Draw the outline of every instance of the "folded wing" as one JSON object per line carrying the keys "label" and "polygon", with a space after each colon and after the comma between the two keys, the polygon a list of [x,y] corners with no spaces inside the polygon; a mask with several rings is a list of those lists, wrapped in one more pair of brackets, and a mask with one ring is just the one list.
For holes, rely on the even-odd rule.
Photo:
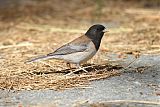
{"label": "folded wing", "polygon": [[68,44],[64,45],[53,52],[46,55],[48,56],[61,55],[71,54],[74,53],[78,52],[82,52],[86,50],[88,46],[88,44],[82,43],[80,44],[76,44],[78,45],[72,44]]}

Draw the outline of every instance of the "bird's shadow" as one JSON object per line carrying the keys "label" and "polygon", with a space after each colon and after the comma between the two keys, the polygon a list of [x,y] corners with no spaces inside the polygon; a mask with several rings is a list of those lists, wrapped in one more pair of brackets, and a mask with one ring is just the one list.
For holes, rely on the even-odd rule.
{"label": "bird's shadow", "polygon": [[[85,64],[81,66],[84,68],[89,72],[100,72],[98,73],[109,71],[118,70],[124,68],[122,66],[118,65],[104,64],[100,65],[92,64]],[[35,71],[31,73],[38,75],[45,74],[49,74],[60,73],[67,74],[71,72],[76,70],[78,68],[73,68],[71,69],[66,69],[57,71],[56,69],[50,69],[49,71],[45,72],[37,72]],[[79,69],[76,73],[75,71],[75,74],[80,74],[84,72],[84,71],[80,69],[80,71]]]}

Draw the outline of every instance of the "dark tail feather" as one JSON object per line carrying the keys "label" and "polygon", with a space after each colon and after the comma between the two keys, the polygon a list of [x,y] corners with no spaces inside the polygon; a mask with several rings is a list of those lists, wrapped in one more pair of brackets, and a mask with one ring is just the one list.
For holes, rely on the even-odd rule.
{"label": "dark tail feather", "polygon": [[50,56],[40,56],[35,58],[34,58],[26,61],[25,63],[37,62],[37,61],[49,59],[52,57]]}

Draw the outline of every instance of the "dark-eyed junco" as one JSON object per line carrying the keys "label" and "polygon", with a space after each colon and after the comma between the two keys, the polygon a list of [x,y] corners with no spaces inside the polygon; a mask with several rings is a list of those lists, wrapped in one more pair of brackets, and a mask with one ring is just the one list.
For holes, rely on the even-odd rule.
{"label": "dark-eyed junco", "polygon": [[70,64],[71,63],[75,64],[82,70],[86,72],[87,72],[86,70],[81,67],[80,68],[80,64],[87,61],[93,57],[96,53],[98,50],[100,46],[101,40],[103,36],[106,31],[105,30],[104,32],[105,28],[103,25],[97,24],[92,26],[91,26],[85,34],[64,45],[59,48],[53,52],[46,55],[35,58],[32,59],[27,61],[27,63],[31,62],[40,61],[38,60],[55,59],[60,59],[65,61]]}

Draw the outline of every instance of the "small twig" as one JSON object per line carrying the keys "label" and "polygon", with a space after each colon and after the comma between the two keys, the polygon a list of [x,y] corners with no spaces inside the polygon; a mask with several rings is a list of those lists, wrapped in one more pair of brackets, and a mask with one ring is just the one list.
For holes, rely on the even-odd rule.
{"label": "small twig", "polygon": [[127,70],[127,67],[128,69],[131,64],[132,64],[137,60],[139,59],[137,58],[136,58],[125,67],[120,70],[123,71]]}
{"label": "small twig", "polygon": [[137,103],[150,104],[159,105],[160,103],[160,102],[149,101],[145,101],[135,100],[115,100],[111,101],[107,101],[107,103],[128,103],[126,102],[133,103]]}
{"label": "small twig", "polygon": [[[138,58],[135,59],[131,62],[125,67],[120,70],[123,71],[127,70],[128,67],[135,62]],[[152,68],[157,65],[160,63],[158,63],[156,64],[155,65],[146,67],[144,70],[146,70],[150,68]]]}

